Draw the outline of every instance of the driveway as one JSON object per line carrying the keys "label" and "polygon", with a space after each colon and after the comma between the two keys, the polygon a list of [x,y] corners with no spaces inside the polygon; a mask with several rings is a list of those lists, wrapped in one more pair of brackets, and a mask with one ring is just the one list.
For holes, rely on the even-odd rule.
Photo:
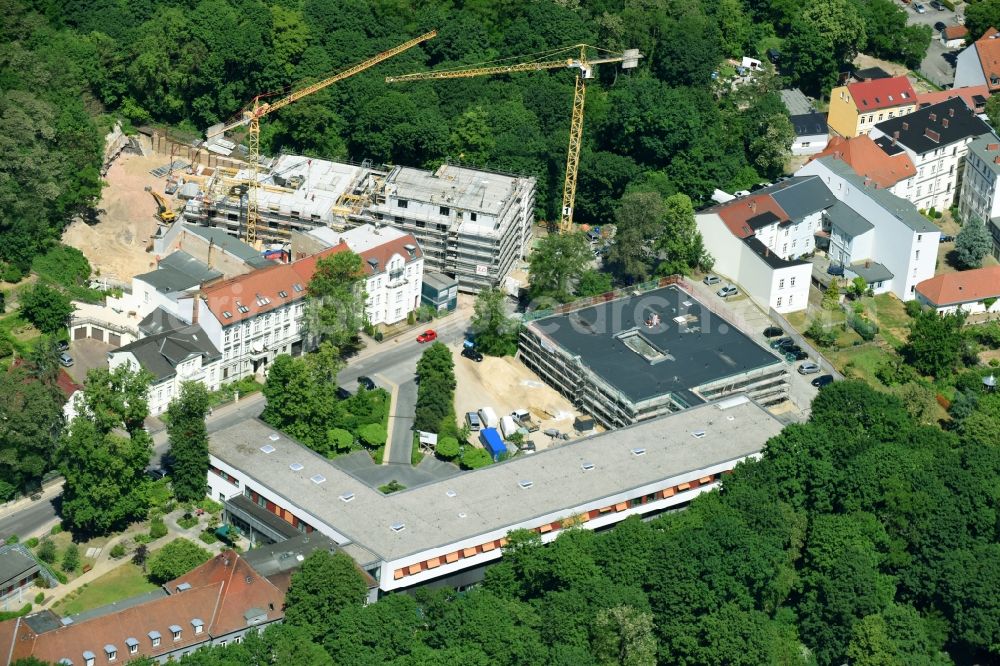
{"label": "driveway", "polygon": [[[949,50],[940,42],[940,33],[935,30],[932,34],[932,40],[919,69],[920,73],[935,84],[944,87],[949,87],[954,83],[955,66],[958,50]],[[964,22],[964,16],[960,15],[962,6],[959,4],[959,14],[946,8],[940,11],[933,9],[929,4],[929,0],[920,0],[927,10],[924,14],[918,14],[913,8],[917,1],[909,5],[899,3],[907,14],[907,25],[927,25],[933,27],[938,21],[948,26],[959,25]]]}
{"label": "driveway", "polygon": [[74,365],[66,369],[75,382],[82,385],[88,370],[95,368],[108,368],[108,352],[116,348],[114,345],[91,339],[71,340],[68,353],[74,358]]}

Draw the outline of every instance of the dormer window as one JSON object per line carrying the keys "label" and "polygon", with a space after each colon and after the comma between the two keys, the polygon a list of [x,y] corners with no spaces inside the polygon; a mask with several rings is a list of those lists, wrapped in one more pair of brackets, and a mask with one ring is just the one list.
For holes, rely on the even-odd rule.
{"label": "dormer window", "polygon": [[202,620],[197,618],[191,620],[191,624],[195,635],[199,635],[203,633],[204,629],[204,624]]}
{"label": "dormer window", "polygon": [[108,662],[114,662],[117,658],[117,648],[113,645],[104,645],[104,649]]}
{"label": "dormer window", "polygon": [[137,654],[139,644],[138,640],[133,637],[130,637],[125,640],[128,650],[129,654]]}
{"label": "dormer window", "polygon": [[95,656],[93,652],[89,651],[84,651],[83,654],[84,666],[94,666],[95,662]]}
{"label": "dormer window", "polygon": [[170,625],[169,629],[172,635],[173,640],[176,641],[180,640],[181,636],[181,627],[177,625]]}
{"label": "dormer window", "polygon": [[149,637],[151,641],[152,647],[159,647],[161,640],[161,634],[157,631],[153,630],[148,633],[148,637]]}

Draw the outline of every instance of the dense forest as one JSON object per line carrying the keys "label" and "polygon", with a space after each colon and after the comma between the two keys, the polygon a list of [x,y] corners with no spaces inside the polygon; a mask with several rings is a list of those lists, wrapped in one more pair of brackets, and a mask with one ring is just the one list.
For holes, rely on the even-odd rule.
{"label": "dense forest", "polygon": [[[1000,448],[916,422],[899,399],[849,380],[821,390],[808,423],[789,426],[768,444],[762,460],[740,465],[717,492],[699,497],[689,508],[646,523],[633,518],[602,534],[572,529],[545,547],[533,533],[514,533],[501,562],[488,570],[485,585],[462,594],[447,590],[390,595],[372,606],[361,606],[366,590],[348,557],[327,555],[309,560],[295,577],[287,600],[286,623],[240,645],[201,651],[181,661],[186,666],[243,666],[247,664],[443,665],[588,664],[760,666],[766,664],[881,666],[934,666],[996,663],[1000,656],[1000,549],[997,513]],[[999,397],[981,394],[997,410]]]}
{"label": "dense forest", "polygon": [[[576,218],[583,223],[610,220],[616,203],[626,191],[688,194],[697,205],[716,187],[740,189],[781,174],[792,130],[776,91],[789,82],[817,96],[827,92],[841,64],[862,50],[911,64],[918,63],[931,35],[928,27],[905,27],[905,14],[890,0],[358,0],[0,0],[4,15],[0,44],[0,254],[2,277],[17,278],[74,215],[87,213],[99,194],[100,136],[119,118],[128,126],[167,125],[194,138],[215,122],[233,118],[255,95],[280,93],[343,68],[433,28],[440,32],[436,39],[269,116],[262,126],[263,150],[431,167],[445,159],[538,178],[538,218],[553,219],[560,205],[574,73],[560,70],[499,77],[387,85],[385,75],[513,58],[532,59],[542,52],[582,42],[614,50],[637,47],[645,55],[638,68],[625,73],[606,65],[588,90]],[[770,47],[782,50],[781,75],[762,75],[733,92],[728,58],[763,55]]]}

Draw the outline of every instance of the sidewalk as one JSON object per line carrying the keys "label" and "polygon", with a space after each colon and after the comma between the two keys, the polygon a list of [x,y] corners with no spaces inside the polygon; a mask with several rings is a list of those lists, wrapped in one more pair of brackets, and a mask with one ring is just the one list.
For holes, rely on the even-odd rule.
{"label": "sidewalk", "polygon": [[56,497],[61,494],[64,482],[63,477],[58,477],[50,482],[41,492],[41,496],[38,500],[33,500],[29,497],[24,497],[5,504],[0,507],[0,519],[12,515],[37,502],[48,501]]}

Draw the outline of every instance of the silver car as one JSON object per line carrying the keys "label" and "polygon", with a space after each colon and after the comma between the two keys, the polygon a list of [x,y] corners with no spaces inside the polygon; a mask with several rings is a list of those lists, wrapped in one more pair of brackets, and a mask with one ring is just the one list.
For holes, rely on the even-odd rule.
{"label": "silver car", "polygon": [[799,374],[805,375],[818,373],[820,370],[820,366],[815,363],[810,361],[806,361],[801,364],[798,368]]}
{"label": "silver car", "polygon": [[727,285],[716,292],[718,296],[725,298],[738,294],[738,290],[735,286],[731,285]]}
{"label": "silver car", "polygon": [[710,274],[703,279],[703,283],[710,286],[721,283],[721,279],[718,275]]}

